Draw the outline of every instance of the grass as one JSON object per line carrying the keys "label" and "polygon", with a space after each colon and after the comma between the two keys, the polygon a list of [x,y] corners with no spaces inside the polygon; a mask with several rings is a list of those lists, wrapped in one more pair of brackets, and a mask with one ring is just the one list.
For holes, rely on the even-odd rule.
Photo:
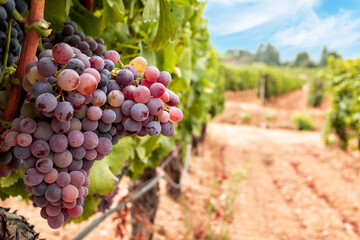
{"label": "grass", "polygon": [[306,113],[295,113],[297,114],[293,115],[292,120],[294,122],[296,130],[306,131],[310,131],[314,129],[314,124],[312,119],[311,116]]}

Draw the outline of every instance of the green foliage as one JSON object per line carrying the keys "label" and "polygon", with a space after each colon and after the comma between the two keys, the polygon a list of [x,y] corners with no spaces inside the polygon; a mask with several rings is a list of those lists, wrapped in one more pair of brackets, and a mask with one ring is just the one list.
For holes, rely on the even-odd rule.
{"label": "green foliage", "polygon": [[315,67],[315,64],[311,61],[309,56],[307,52],[303,51],[305,52],[299,52],[296,57],[292,65],[296,67],[300,67],[304,68],[309,67]]}
{"label": "green foliage", "polygon": [[309,93],[308,101],[308,105],[313,106],[311,107],[316,107],[320,106],[323,100],[324,95],[325,91],[324,80],[324,72],[321,72],[317,77],[313,78],[309,81],[309,88],[308,95]]}
{"label": "green foliage", "polygon": [[239,50],[231,49],[226,52],[224,56],[224,57],[228,63],[229,62],[239,64],[250,64],[256,62],[260,62],[264,63],[268,65],[280,65],[280,54],[276,49],[271,43],[269,43],[265,45],[264,44],[260,44],[257,50],[254,54],[250,52],[247,50]]}
{"label": "green foliage", "polygon": [[294,121],[295,127],[298,130],[306,131],[310,131],[314,129],[314,124],[311,118],[311,116],[305,113],[296,113],[292,118],[293,123]]}
{"label": "green foliage", "polygon": [[226,89],[228,90],[237,91],[249,89],[259,89],[260,85],[260,81],[262,78],[265,82],[265,98],[270,100],[270,98],[302,87],[304,80],[299,77],[297,72],[289,71],[284,71],[284,68],[275,67],[271,67],[260,64],[255,65],[245,66],[226,66],[224,67],[226,82]]}
{"label": "green foliage", "polygon": [[286,73],[282,71],[278,68],[265,68],[262,70],[260,69],[261,74],[261,78],[263,78],[265,82],[265,97],[266,99],[270,99],[272,97],[280,95],[291,91],[297,89],[301,88],[304,83],[304,80],[299,77],[299,76],[291,74]]}
{"label": "green foliage", "polygon": [[327,59],[331,56],[333,56],[335,58],[341,58],[341,55],[335,51],[329,51],[325,46],[322,51],[321,60],[320,58],[319,66],[323,67],[327,65]]}
{"label": "green foliage", "polygon": [[226,88],[227,90],[238,91],[249,89],[253,89],[257,88],[259,79],[260,79],[260,72],[255,70],[254,67],[250,66],[244,66],[240,67],[234,66],[225,66],[224,68],[226,83]]}
{"label": "green foliage", "polygon": [[276,48],[269,43],[266,46],[266,47],[262,44],[261,43],[255,54],[254,59],[255,62],[262,62],[268,65],[280,65],[280,61],[279,52],[275,49]]}
{"label": "green foliage", "polygon": [[360,75],[360,59],[349,60],[335,59],[334,57],[330,57],[328,61],[328,65],[325,78],[329,83],[329,92],[331,96],[331,107],[327,115],[326,123],[326,127],[323,132],[324,134],[324,138],[327,139],[328,135],[334,130],[340,141],[342,147],[347,148],[349,140],[353,137],[359,138],[360,128],[360,83],[359,79]]}

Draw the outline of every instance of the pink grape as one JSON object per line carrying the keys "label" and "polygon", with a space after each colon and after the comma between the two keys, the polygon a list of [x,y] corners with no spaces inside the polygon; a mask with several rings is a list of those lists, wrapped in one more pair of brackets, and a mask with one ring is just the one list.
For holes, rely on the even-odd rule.
{"label": "pink grape", "polygon": [[85,181],[85,177],[83,173],[79,171],[74,171],[70,172],[71,181],[70,184],[73,185],[78,188],[83,185],[83,184]]}
{"label": "pink grape", "polygon": [[59,206],[54,206],[50,204],[46,207],[46,214],[51,217],[57,216],[61,211],[61,207]]}
{"label": "pink grape", "polygon": [[147,78],[143,78],[141,81],[141,85],[146,87],[150,89],[151,87],[154,83],[155,82],[150,82],[145,79]]}
{"label": "pink grape", "polygon": [[97,56],[94,56],[90,58],[91,69],[92,68],[93,68],[100,72],[104,67],[105,64],[103,59],[101,57]]}
{"label": "pink grape", "polygon": [[84,73],[88,73],[94,76],[98,84],[100,82],[100,78],[101,78],[99,71],[98,71],[94,68],[86,68],[84,71]]}
{"label": "pink grape", "polygon": [[96,156],[97,158],[97,153],[96,149],[90,149],[92,150],[87,150],[85,155],[85,159],[89,160],[92,161],[90,160],[95,160]]}
{"label": "pink grape", "polygon": [[102,116],[101,118],[104,123],[109,124],[113,123],[116,119],[116,113],[111,109],[105,109],[103,112]]}
{"label": "pink grape", "polygon": [[58,176],[58,171],[54,168],[49,172],[44,174],[44,182],[48,183],[49,184],[53,183],[57,180]]}
{"label": "pink grape", "polygon": [[178,122],[182,120],[183,118],[183,113],[181,109],[175,107],[171,107],[169,110],[170,120],[174,122]]}
{"label": "pink grape", "polygon": [[87,112],[87,116],[90,120],[95,121],[99,120],[102,116],[102,111],[100,107],[94,106],[92,106],[88,108]]}
{"label": "pink grape", "polygon": [[92,75],[88,73],[84,73],[80,75],[80,83],[76,90],[83,95],[87,95],[91,94],[96,90],[97,86],[97,82],[96,78]]}
{"label": "pink grape", "polygon": [[63,213],[59,213],[57,216],[51,217],[49,216],[47,219],[48,224],[50,228],[55,229],[56,229],[60,228],[63,224],[65,219]]}
{"label": "pink grape", "polygon": [[42,158],[48,156],[48,155],[50,152],[50,147],[48,143],[46,141],[42,140],[36,140],[31,146],[31,151],[32,155],[38,158]]}
{"label": "pink grape", "polygon": [[31,187],[40,184],[43,180],[43,174],[38,171],[38,170],[34,168],[29,168],[25,173],[23,179],[25,184]]}
{"label": "pink grape", "polygon": [[111,141],[107,138],[102,137],[98,139],[100,140],[99,141],[98,144],[96,148],[97,152],[104,155],[110,154],[112,150],[112,145]]}
{"label": "pink grape", "polygon": [[43,173],[47,173],[51,171],[53,167],[53,161],[52,163],[51,159],[47,158],[40,158],[42,159],[38,159],[36,163],[36,168],[39,172]]}
{"label": "pink grape", "polygon": [[117,52],[113,50],[108,50],[110,51],[105,52],[104,58],[107,59],[111,60],[114,64],[115,65],[119,62],[120,58],[120,54]]}
{"label": "pink grape", "polygon": [[37,109],[40,111],[46,112],[48,113],[54,111],[58,103],[58,102],[54,95],[50,93],[44,93],[37,97],[35,103]]}
{"label": "pink grape", "polygon": [[146,87],[142,86],[138,86],[134,91],[133,95],[134,99],[137,103],[147,103],[150,99],[151,95],[150,90]]}
{"label": "pink grape", "polygon": [[105,93],[101,90],[98,89],[94,91],[92,95],[93,96],[91,102],[94,106],[102,106],[106,103],[107,97]]}
{"label": "pink grape", "polygon": [[58,178],[56,179],[56,183],[61,187],[65,187],[70,184],[71,180],[70,174],[66,172],[61,172],[58,174]]}
{"label": "pink grape", "polygon": [[69,167],[73,160],[73,157],[70,151],[69,150],[65,150],[65,151],[59,153],[55,153],[54,156],[54,160],[53,158],[54,163],[57,167],[64,168]]}
{"label": "pink grape", "polygon": [[76,206],[73,208],[67,209],[67,212],[70,217],[75,218],[76,218],[82,215],[83,211],[83,208],[80,206]]}
{"label": "pink grape", "polygon": [[55,134],[50,138],[49,143],[50,147],[52,151],[56,153],[60,153],[64,151],[65,151],[68,146],[68,144],[67,137],[65,135],[61,134]]}
{"label": "pink grape", "polygon": [[161,123],[165,123],[169,121],[170,120],[170,116],[168,112],[166,111],[161,112],[158,116],[157,114],[158,119]]}
{"label": "pink grape", "polygon": [[149,114],[149,108],[144,104],[140,103],[136,103],[135,106],[134,104],[130,110],[130,116],[135,120],[139,122],[143,121],[148,118]]}
{"label": "pink grape", "polygon": [[56,62],[60,64],[64,64],[68,62],[73,56],[74,53],[72,49],[68,44],[64,43],[59,43],[54,46],[52,51],[52,55]]}
{"label": "pink grape", "polygon": [[84,133],[84,140],[83,147],[88,150],[95,149],[98,144],[98,136],[93,132],[88,131]]}
{"label": "pink grape", "polygon": [[78,87],[80,83],[80,79],[79,74],[75,71],[71,69],[64,69],[66,70],[61,71],[59,75],[58,76],[58,81],[57,81],[61,89],[65,90],[66,91],[72,91],[78,88]]}
{"label": "pink grape", "polygon": [[17,146],[17,138],[19,134],[19,133],[15,131],[10,131],[12,132],[7,133],[5,137],[5,142],[11,147],[15,146],[16,144]]}
{"label": "pink grape", "polygon": [[62,189],[62,199],[67,202],[72,202],[76,200],[79,194],[79,192],[77,188],[73,185],[70,184],[68,185]]}
{"label": "pink grape", "polygon": [[124,98],[127,100],[134,100],[134,96],[133,95],[136,88],[136,86],[132,85],[128,85],[130,86],[126,86],[123,90]]}
{"label": "pink grape", "polygon": [[161,97],[165,92],[165,86],[163,84],[159,83],[153,83],[155,84],[151,85],[150,90],[152,96],[157,97]]}
{"label": "pink grape", "polygon": [[25,147],[30,145],[32,142],[32,136],[30,134],[24,133],[20,133],[17,138],[17,142],[21,147]]}
{"label": "pink grape", "polygon": [[64,101],[66,102],[59,102],[55,110],[55,116],[58,120],[62,122],[66,122],[70,120],[73,116],[74,112],[74,109],[70,102]]}
{"label": "pink grape", "polygon": [[83,144],[84,140],[84,138],[83,133],[77,130],[70,132],[67,137],[69,145],[72,147],[76,148],[81,146]]}
{"label": "pink grape", "polygon": [[150,115],[157,115],[164,111],[164,103],[158,98],[151,98],[146,105],[148,107]]}
{"label": "pink grape", "polygon": [[111,91],[108,95],[108,100],[109,104],[113,107],[120,107],[124,101],[124,96],[122,92],[118,90],[115,90]]}
{"label": "pink grape", "polygon": [[70,128],[71,123],[69,122],[71,121],[66,121],[64,122],[60,121],[56,118],[53,118],[51,122],[51,127],[54,132],[59,133],[63,133],[67,132]]}
{"label": "pink grape", "polygon": [[53,134],[54,133],[52,129],[50,124],[46,122],[39,122],[38,124],[37,122],[37,127],[33,135],[36,138],[34,139],[48,141]]}
{"label": "pink grape", "polygon": [[36,122],[32,119],[29,118],[25,118],[21,120],[20,124],[20,128],[21,132],[31,134],[35,132],[37,126]]}
{"label": "pink grape", "polygon": [[165,103],[169,101],[170,99],[170,95],[168,91],[164,91],[166,92],[161,96],[159,98]]}
{"label": "pink grape", "polygon": [[160,75],[160,73],[158,69],[154,66],[150,66],[146,68],[144,72],[145,78],[146,76],[147,81],[151,82],[155,82],[158,78]]}
{"label": "pink grape", "polygon": [[161,73],[160,71],[160,74],[157,80],[157,82],[162,84],[166,87],[170,85],[171,81],[171,77],[170,73],[166,71],[162,71]]}
{"label": "pink grape", "polygon": [[75,110],[79,110],[83,108],[85,104],[85,98],[82,94],[75,92],[71,92],[66,98],[67,101],[71,103],[74,109]]}

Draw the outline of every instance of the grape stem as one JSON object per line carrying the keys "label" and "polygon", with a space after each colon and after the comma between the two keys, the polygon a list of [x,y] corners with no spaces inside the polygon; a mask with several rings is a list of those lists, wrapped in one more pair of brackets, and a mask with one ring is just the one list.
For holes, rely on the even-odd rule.
{"label": "grape stem", "polygon": [[12,18],[16,20],[18,22],[23,22],[24,19],[19,12],[18,12],[15,8],[13,12],[11,12],[11,14]]}
{"label": "grape stem", "polygon": [[[28,63],[34,60],[39,42],[41,35],[32,29],[25,30],[24,42],[18,67],[14,75],[16,79],[22,80],[26,74],[25,68]],[[17,85],[12,85],[10,96],[2,117],[2,120],[7,121],[11,121],[19,115],[22,104],[26,96],[26,93],[23,89],[21,84]],[[44,12],[45,0],[31,0],[30,10],[29,15],[24,21],[26,25],[31,25],[37,22],[43,22]],[[2,136],[0,139],[0,150],[2,147],[4,142],[4,138]],[[0,126],[0,133],[3,133],[6,129]]]}
{"label": "grape stem", "polygon": [[7,36],[6,49],[4,57],[2,70],[0,78],[0,86],[2,82],[5,74],[6,68],[7,70],[7,65],[9,50],[10,46],[11,30],[12,23],[12,19],[11,18],[9,22]]}

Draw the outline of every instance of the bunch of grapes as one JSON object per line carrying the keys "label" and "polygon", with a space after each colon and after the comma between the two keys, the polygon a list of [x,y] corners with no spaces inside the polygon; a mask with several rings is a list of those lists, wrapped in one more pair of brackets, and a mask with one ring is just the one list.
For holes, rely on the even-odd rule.
{"label": "bunch of grapes", "polygon": [[[10,39],[10,45],[8,57],[6,66],[11,66],[14,62],[15,57],[19,57],[21,50],[21,46],[19,42],[23,40],[24,34],[21,28],[17,22],[11,19],[11,15],[13,11],[17,11],[21,13],[27,11],[28,7],[28,1],[24,0],[7,0],[5,4],[0,5],[0,67],[2,67],[6,50],[7,35],[8,31],[12,31],[10,33],[11,38]],[[9,27],[10,20],[12,25],[13,26]]]}
{"label": "bunch of grapes", "polygon": [[11,132],[6,135],[5,141],[15,158],[23,160],[26,171],[23,178],[26,190],[34,195],[33,199],[35,205],[42,208],[41,215],[48,223],[51,228],[58,228],[71,217],[76,218],[82,214],[83,210],[84,198],[88,193],[90,169],[96,160],[100,160],[112,152],[112,146],[118,143],[119,137],[127,135],[154,136],[161,134],[165,136],[174,135],[175,129],[173,122],[181,121],[183,114],[181,110],[175,106],[179,104],[179,97],[173,92],[165,88],[171,83],[171,75],[167,72],[161,72],[154,66],[147,66],[146,60],[141,57],[137,57],[121,69],[114,66],[120,65],[120,55],[115,51],[111,50],[104,53],[104,59],[99,56],[93,56],[89,58],[78,49],[70,46],[65,43],[58,43],[53,48],[41,52],[37,61],[30,62],[26,68],[27,73],[22,82],[23,88],[29,95],[21,110],[22,117],[15,119],[12,123]]}
{"label": "bunch of grapes", "polygon": [[104,42],[102,38],[98,38],[95,40],[91,37],[86,35],[82,32],[77,30],[77,26],[74,22],[67,20],[65,24],[63,29],[57,32],[56,32],[55,36],[51,38],[45,37],[42,38],[42,44],[45,49],[52,49],[56,43],[64,42],[70,45],[70,46],[78,48],[80,51],[90,57],[94,55],[103,56],[105,52]]}
{"label": "bunch of grapes", "polygon": [[0,176],[3,177],[7,177],[11,174],[12,170],[18,170],[20,167],[23,161],[15,156],[14,155],[12,149],[10,151],[6,152],[0,152]]}

